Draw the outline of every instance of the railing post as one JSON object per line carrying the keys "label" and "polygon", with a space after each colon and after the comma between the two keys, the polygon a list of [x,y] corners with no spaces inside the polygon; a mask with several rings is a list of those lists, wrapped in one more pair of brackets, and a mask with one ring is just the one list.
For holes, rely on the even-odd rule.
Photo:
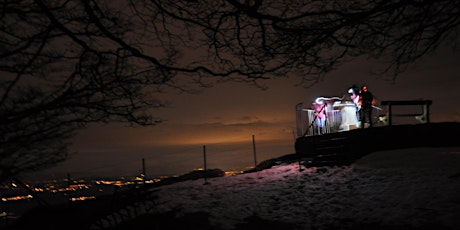
{"label": "railing post", "polygon": [[255,137],[253,134],[252,136],[253,151],[254,159],[254,166],[256,169],[257,165],[257,161],[256,152]]}
{"label": "railing post", "polygon": [[390,102],[388,105],[388,125],[391,126],[392,124],[392,105]]}
{"label": "railing post", "polygon": [[430,117],[429,114],[430,116],[429,109],[429,105],[427,102],[425,105],[426,122],[426,123],[430,123],[430,119],[428,118]]}
{"label": "railing post", "polygon": [[207,146],[203,145],[203,149],[204,165],[204,185],[208,184],[207,179],[207,169],[206,154],[206,147]]}

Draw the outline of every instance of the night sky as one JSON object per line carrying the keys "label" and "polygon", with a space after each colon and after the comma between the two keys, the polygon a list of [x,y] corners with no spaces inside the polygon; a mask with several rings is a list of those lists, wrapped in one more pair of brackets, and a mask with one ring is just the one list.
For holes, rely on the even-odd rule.
{"label": "night sky", "polygon": [[385,76],[377,76],[370,73],[382,67],[381,63],[361,58],[340,66],[325,76],[323,80],[310,88],[296,86],[299,80],[294,75],[286,79],[270,80],[259,82],[269,87],[265,91],[243,83],[225,83],[206,89],[200,94],[180,94],[174,93],[166,94],[167,100],[172,103],[171,107],[152,112],[168,121],[152,127],[127,127],[121,124],[95,125],[81,131],[74,139],[71,148],[74,153],[67,161],[50,170],[58,176],[70,173],[75,176],[101,175],[114,176],[135,174],[141,172],[143,157],[146,163],[147,174],[153,176],[184,173],[203,166],[203,145],[207,148],[209,168],[221,168],[226,169],[254,164],[252,138],[254,134],[258,161],[295,152],[294,147],[294,136],[296,126],[295,107],[298,103],[310,104],[318,96],[332,97],[345,95],[349,87],[354,84],[361,85],[365,83],[378,100],[377,105],[383,100],[404,100],[427,99],[433,101],[430,117],[431,122],[460,121],[460,111],[457,103],[460,98],[460,55],[451,50],[441,49],[436,54],[429,56],[399,76],[395,82],[385,80]]}

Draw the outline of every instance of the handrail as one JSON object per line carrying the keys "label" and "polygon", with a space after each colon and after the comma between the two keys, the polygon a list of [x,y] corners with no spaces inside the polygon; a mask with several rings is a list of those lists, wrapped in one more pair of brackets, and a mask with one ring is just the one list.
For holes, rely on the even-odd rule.
{"label": "handrail", "polygon": [[432,101],[430,100],[391,100],[387,101],[381,101],[381,105],[417,105],[431,105],[432,103]]}
{"label": "handrail", "polygon": [[[425,123],[429,123],[429,107],[432,103],[432,101],[430,100],[390,100],[386,101],[381,101],[381,105],[383,106],[387,106],[387,113],[388,125],[391,126],[392,124],[392,117],[395,116],[416,116],[416,119],[418,119]],[[423,112],[421,113],[416,114],[412,113],[402,114],[393,114],[392,110],[392,106],[398,106],[400,105],[419,105],[423,106]]]}

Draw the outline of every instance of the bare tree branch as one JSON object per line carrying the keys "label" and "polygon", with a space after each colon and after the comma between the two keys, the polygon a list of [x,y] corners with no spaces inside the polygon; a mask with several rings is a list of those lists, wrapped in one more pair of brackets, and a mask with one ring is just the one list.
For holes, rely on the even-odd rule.
{"label": "bare tree branch", "polygon": [[460,2],[455,0],[339,0],[317,1],[312,0],[290,1],[235,0],[201,1],[179,0],[171,1],[149,0],[87,0],[77,1],[55,0],[8,0],[0,3],[0,74],[0,169],[14,174],[41,169],[65,159],[68,153],[67,145],[74,132],[90,123],[119,121],[137,125],[155,125],[163,120],[152,114],[153,110],[167,105],[159,99],[163,90],[170,89],[193,93],[222,81],[246,82],[264,88],[259,80],[297,75],[307,87],[314,84],[330,71],[358,56],[365,56],[387,62],[388,68],[382,71],[394,79],[410,65],[434,51],[441,44],[449,42],[454,46],[458,44]]}

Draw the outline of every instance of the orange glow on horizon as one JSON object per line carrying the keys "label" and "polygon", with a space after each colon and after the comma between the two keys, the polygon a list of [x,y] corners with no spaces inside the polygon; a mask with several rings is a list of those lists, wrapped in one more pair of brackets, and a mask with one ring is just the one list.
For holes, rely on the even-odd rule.
{"label": "orange glow on horizon", "polygon": [[[174,141],[169,141],[162,144],[169,145],[192,145],[215,144],[246,144],[244,143],[252,144],[252,135],[245,136],[241,136],[241,134],[236,135],[226,134],[228,135],[210,134],[206,134],[204,135],[199,135],[195,136],[183,137],[179,138]],[[278,141],[291,140],[292,137],[284,134],[283,135],[263,134],[258,135],[254,135],[255,142],[261,142]]]}

